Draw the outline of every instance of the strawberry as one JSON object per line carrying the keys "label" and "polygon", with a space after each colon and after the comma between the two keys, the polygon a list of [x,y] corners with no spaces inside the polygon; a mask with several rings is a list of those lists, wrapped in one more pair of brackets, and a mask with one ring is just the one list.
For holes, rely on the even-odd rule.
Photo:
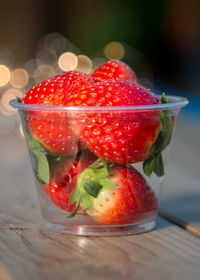
{"label": "strawberry", "polygon": [[[114,80],[110,80],[91,85],[70,95],[65,105],[76,106],[94,106],[99,107],[103,106],[108,108],[108,110],[98,110],[95,111],[83,110],[79,113],[77,111],[73,121],[74,131],[91,151],[99,157],[106,161],[122,164],[127,164],[142,161],[148,158],[151,152],[151,148],[157,137],[161,127],[160,117],[160,113],[156,111],[144,110],[139,112],[128,107],[133,106],[159,104],[160,100],[152,93],[136,83],[128,81]],[[121,108],[116,109],[112,108],[109,110],[109,106],[117,106]],[[122,108],[127,105],[127,109]]]}
{"label": "strawberry", "polygon": [[[51,168],[51,175],[49,184],[44,184],[44,188],[46,192],[54,204],[60,208],[66,211],[71,212],[75,209],[75,203],[69,205],[69,198],[72,191],[75,187],[77,183],[77,178],[80,173],[97,159],[92,153],[87,150],[82,150],[81,154],[75,158],[65,158],[60,162],[56,163],[55,162]],[[78,209],[81,210],[81,208]]]}
{"label": "strawberry", "polygon": [[77,187],[72,191],[70,198],[70,203],[76,202],[76,208],[69,217],[71,217],[76,214],[78,207],[81,206],[87,214],[99,223],[111,225],[116,224],[129,224],[134,222],[139,219],[149,216],[154,213],[152,212],[157,210],[158,204],[156,196],[143,177],[136,169],[131,166],[111,165],[110,166],[98,159],[98,160],[87,168],[79,175]]}
{"label": "strawberry", "polygon": [[141,218],[141,214],[146,214],[157,209],[157,199],[153,191],[149,186],[145,180],[140,174],[137,170],[130,166],[114,166],[110,169],[110,173],[108,179],[119,187],[115,189],[106,189],[102,188],[98,194],[97,198],[94,198],[90,206],[87,211],[87,214],[97,221],[102,224],[129,224],[135,221],[139,218]]}
{"label": "strawberry", "polygon": [[[80,140],[75,135],[68,115],[65,111],[55,112],[51,112],[43,110],[37,111],[27,111],[26,119],[30,134],[36,138],[46,149],[55,154],[66,155],[68,156],[76,154],[81,148]],[[51,106],[62,106],[70,94],[74,91],[85,87],[93,82],[92,78],[88,75],[77,71],[68,71],[42,82],[29,90],[23,99],[21,103],[34,105]]]}
{"label": "strawberry", "polygon": [[128,65],[123,62],[116,60],[110,60],[99,67],[91,74],[93,75],[91,75],[94,80],[94,81],[99,82],[105,80],[116,79],[127,80],[131,81],[136,82],[136,75],[133,71]]}

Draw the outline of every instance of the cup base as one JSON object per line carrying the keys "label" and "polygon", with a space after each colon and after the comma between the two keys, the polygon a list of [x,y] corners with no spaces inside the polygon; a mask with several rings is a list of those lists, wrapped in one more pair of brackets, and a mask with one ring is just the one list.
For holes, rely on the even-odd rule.
{"label": "cup base", "polygon": [[149,231],[153,229],[155,225],[155,220],[153,220],[140,224],[127,225],[123,225],[117,226],[118,225],[112,226],[98,226],[78,225],[73,225],[65,226],[47,223],[46,222],[46,227],[51,230],[51,231],[69,235],[90,236],[113,236],[128,235],[132,235],[142,233]]}

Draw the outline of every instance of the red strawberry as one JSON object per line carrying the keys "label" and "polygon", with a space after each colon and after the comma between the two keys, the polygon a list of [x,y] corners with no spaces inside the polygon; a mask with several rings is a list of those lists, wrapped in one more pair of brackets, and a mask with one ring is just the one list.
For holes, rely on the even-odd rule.
{"label": "red strawberry", "polygon": [[86,213],[99,223],[112,225],[115,224],[129,224],[134,222],[139,219],[147,219],[152,216],[154,216],[157,209],[158,204],[156,196],[143,177],[136,169],[129,165],[123,166],[114,164],[109,164],[99,159],[98,159],[81,172],[77,180],[77,185],[71,193],[69,201],[71,203],[76,202],[76,206],[73,212],[68,217],[73,217],[77,212],[80,205]]}
{"label": "red strawberry", "polygon": [[[68,114],[64,111],[56,112],[43,111],[27,111],[26,114],[27,114],[26,118],[29,131],[35,138],[41,142],[41,144],[53,153],[64,155],[73,155],[77,153],[80,149],[80,141],[74,134]],[[81,89],[93,82],[92,78],[88,75],[77,71],[69,71],[56,76],[42,82],[31,89],[27,92],[26,96],[22,99],[22,103],[27,104],[50,106],[63,106],[63,105],[69,97],[72,92],[78,89]]]}
{"label": "red strawberry", "polygon": [[107,224],[111,225],[116,224],[129,224],[134,222],[139,219],[144,218],[152,214],[153,215],[152,211],[156,211],[158,206],[156,195],[139,172],[131,166],[116,166],[111,167],[108,179],[119,187],[115,189],[107,189],[103,187],[99,192],[97,198],[93,198],[92,202],[87,211],[88,216],[89,215],[98,222],[102,224]]}
{"label": "red strawberry", "polygon": [[98,67],[92,74],[92,78],[93,76],[94,81],[99,82],[103,80],[118,79],[125,80],[129,80],[135,82],[136,82],[136,75],[130,67],[123,62],[116,60],[111,60]]}
{"label": "red strawberry", "polygon": [[[72,158],[64,158],[61,162],[55,163],[51,169],[51,175],[49,184],[45,184],[44,187],[46,192],[53,202],[56,205],[60,208],[66,211],[71,212],[75,209],[75,203],[69,205],[69,198],[72,191],[75,187],[77,183],[77,178],[81,172],[96,160],[96,157],[92,153],[87,150],[83,150],[79,156],[76,159]],[[81,208],[78,209],[81,210]]]}
{"label": "red strawberry", "polygon": [[[148,158],[151,152],[151,148],[157,137],[161,127],[160,116],[160,112],[149,110],[140,111],[140,112],[127,107],[133,106],[159,104],[160,100],[155,95],[136,83],[127,81],[116,80],[111,80],[108,82],[103,82],[91,85],[70,95],[65,105],[78,106],[101,106],[108,107],[108,110],[98,110],[94,111],[82,110],[79,115],[77,111],[74,117],[75,120],[73,124],[75,128],[74,130],[80,138],[91,151],[99,157],[107,161],[116,163],[125,164],[143,161]],[[120,109],[113,109],[109,110],[109,106],[117,106],[122,108]],[[125,105],[127,109],[122,110]]]}

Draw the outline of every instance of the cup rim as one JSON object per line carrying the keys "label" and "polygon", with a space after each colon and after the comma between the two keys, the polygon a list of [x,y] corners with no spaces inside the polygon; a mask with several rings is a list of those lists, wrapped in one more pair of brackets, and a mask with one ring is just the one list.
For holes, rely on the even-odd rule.
{"label": "cup rim", "polygon": [[[40,105],[24,104],[17,101],[17,99],[14,99],[9,102],[10,105],[15,108],[19,110],[40,111],[72,111],[125,111],[129,110],[133,111],[154,110],[165,110],[174,109],[184,107],[189,103],[188,99],[184,97],[171,95],[166,95],[166,97],[169,103],[161,104],[144,105],[134,106],[97,106],[99,107],[91,106],[48,106]],[[161,95],[155,95],[159,98],[161,98]]]}

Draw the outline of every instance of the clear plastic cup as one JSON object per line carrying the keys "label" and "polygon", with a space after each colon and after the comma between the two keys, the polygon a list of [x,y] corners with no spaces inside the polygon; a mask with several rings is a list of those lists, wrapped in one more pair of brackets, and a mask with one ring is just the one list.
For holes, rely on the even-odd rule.
{"label": "clear plastic cup", "polygon": [[21,119],[24,133],[32,164],[42,216],[45,220],[48,228],[54,231],[67,234],[94,236],[104,236],[136,234],[148,231],[154,228],[160,200],[165,172],[165,168],[175,124],[180,108],[188,104],[187,99],[181,97],[167,96],[168,103],[145,106],[113,107],[55,107],[28,105],[12,100],[11,105],[18,109]]}

